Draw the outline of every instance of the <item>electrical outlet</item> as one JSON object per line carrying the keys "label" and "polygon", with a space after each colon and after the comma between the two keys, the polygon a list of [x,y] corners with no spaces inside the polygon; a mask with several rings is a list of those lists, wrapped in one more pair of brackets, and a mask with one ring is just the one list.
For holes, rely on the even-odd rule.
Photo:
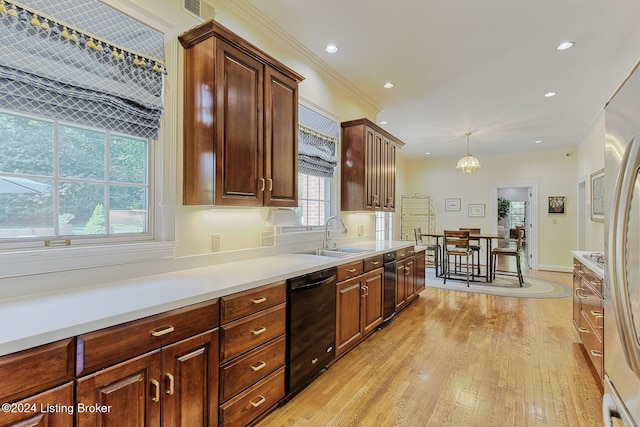
{"label": "electrical outlet", "polygon": [[275,236],[274,232],[268,231],[265,231],[261,232],[261,246],[265,247],[266,246],[274,246],[275,244]]}
{"label": "electrical outlet", "polygon": [[218,234],[212,234],[211,237],[211,251],[214,252],[219,252],[220,250],[220,235]]}
{"label": "electrical outlet", "polygon": [[364,234],[364,225],[360,224],[359,226],[358,224],[358,236],[363,236]]}

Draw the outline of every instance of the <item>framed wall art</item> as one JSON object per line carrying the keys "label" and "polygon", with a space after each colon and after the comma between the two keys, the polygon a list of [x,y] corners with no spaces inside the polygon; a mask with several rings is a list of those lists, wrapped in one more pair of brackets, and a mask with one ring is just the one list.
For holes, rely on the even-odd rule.
{"label": "framed wall art", "polygon": [[471,217],[484,217],[485,215],[485,205],[483,204],[469,204],[468,207],[468,216]]}
{"label": "framed wall art", "polygon": [[591,192],[591,221],[604,222],[604,168],[591,174],[591,184],[590,188]]}
{"label": "framed wall art", "polygon": [[445,201],[445,211],[460,211],[461,209],[461,199],[459,198],[446,198]]}
{"label": "framed wall art", "polygon": [[548,213],[553,214],[565,214],[565,196],[550,196],[548,199]]}

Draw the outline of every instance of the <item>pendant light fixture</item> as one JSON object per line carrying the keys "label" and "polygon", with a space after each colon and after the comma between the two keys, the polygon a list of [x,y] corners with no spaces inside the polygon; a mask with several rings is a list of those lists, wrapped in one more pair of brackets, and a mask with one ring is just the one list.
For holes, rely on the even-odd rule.
{"label": "pendant light fixture", "polygon": [[468,132],[465,134],[467,137],[467,154],[462,158],[458,161],[456,168],[460,170],[466,174],[471,174],[477,169],[481,168],[481,166],[478,159],[469,153],[469,138],[472,132]]}

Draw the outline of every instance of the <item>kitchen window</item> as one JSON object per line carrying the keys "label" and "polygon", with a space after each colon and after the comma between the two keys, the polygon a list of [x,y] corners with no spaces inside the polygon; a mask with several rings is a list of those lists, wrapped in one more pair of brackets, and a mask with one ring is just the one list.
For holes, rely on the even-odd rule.
{"label": "kitchen window", "polygon": [[150,143],[145,139],[111,132],[107,130],[81,126],[43,117],[0,111],[0,243],[1,247],[42,247],[43,243],[71,239],[83,239],[92,242],[150,239],[149,162]]}
{"label": "kitchen window", "polygon": [[298,206],[295,210],[299,226],[307,228],[318,226],[324,226],[326,219],[330,217],[331,207],[331,193],[332,179],[299,173],[298,178],[298,185],[299,191],[298,202]]}

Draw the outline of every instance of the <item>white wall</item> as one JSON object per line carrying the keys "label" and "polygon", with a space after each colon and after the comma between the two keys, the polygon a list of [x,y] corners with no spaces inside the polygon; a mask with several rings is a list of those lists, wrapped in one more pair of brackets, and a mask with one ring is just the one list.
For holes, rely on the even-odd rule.
{"label": "white wall", "polygon": [[[569,269],[572,261],[570,251],[575,248],[575,204],[577,159],[575,155],[566,156],[567,150],[557,149],[553,150],[479,157],[483,168],[468,176],[455,169],[458,158],[406,160],[406,168],[402,173],[406,182],[405,193],[418,192],[431,196],[436,212],[436,230],[455,229],[462,227],[478,227],[487,232],[497,232],[497,200],[494,200],[495,187],[514,187],[519,185],[528,186],[530,182],[538,185],[538,260],[540,269],[565,270]],[[548,197],[564,195],[566,199],[565,214],[548,214]],[[461,210],[454,212],[444,210],[444,198],[461,198]],[[468,217],[468,204],[485,204],[485,217]]]}
{"label": "white wall", "polygon": [[584,181],[585,187],[586,204],[583,219],[585,228],[584,239],[584,250],[593,251],[604,251],[604,222],[591,221],[590,212],[590,175],[604,167],[604,153],[605,129],[604,110],[594,121],[590,128],[585,133],[578,144],[577,151],[577,172],[576,187],[579,181]]}

